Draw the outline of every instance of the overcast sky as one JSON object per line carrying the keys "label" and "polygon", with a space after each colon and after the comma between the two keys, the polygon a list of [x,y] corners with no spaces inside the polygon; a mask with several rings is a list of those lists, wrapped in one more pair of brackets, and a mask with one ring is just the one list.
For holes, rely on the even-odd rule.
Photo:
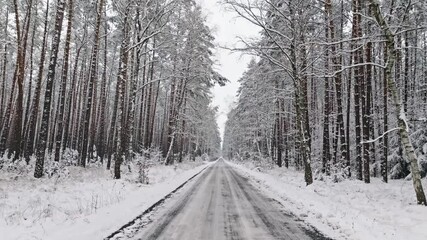
{"label": "overcast sky", "polygon": [[[216,70],[222,75],[230,80],[230,83],[223,87],[216,86],[213,90],[214,98],[213,105],[219,107],[218,124],[220,129],[221,135],[223,135],[225,123],[227,119],[227,115],[233,102],[236,100],[236,96],[239,85],[238,81],[246,69],[251,57],[240,53],[233,53],[225,49],[217,48],[215,52],[215,60],[217,61]],[[221,5],[219,0],[197,0],[201,5],[207,17],[207,25],[213,30],[213,34],[216,38],[215,43],[219,46],[236,47],[239,41],[238,37],[252,38],[258,36],[259,30],[257,27],[238,17],[237,14],[227,10],[224,6]]]}

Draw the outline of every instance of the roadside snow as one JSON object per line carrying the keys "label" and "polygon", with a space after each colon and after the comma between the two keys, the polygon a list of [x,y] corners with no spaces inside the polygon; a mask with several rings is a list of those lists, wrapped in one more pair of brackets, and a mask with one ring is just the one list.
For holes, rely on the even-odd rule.
{"label": "roadside snow", "polygon": [[[395,240],[409,239],[414,240],[427,240],[427,207],[416,205],[415,193],[413,189],[412,182],[404,180],[392,180],[386,184],[375,178],[371,179],[372,183],[368,184],[355,180],[349,180],[339,183],[334,183],[330,181],[316,181],[306,188],[304,181],[303,173],[289,170],[276,168],[268,170],[246,164],[245,166],[229,163],[253,181],[262,190],[283,204],[288,210],[333,239],[376,240],[382,239]],[[427,187],[427,179],[423,179],[423,184]]]}
{"label": "roadside snow", "polygon": [[172,166],[155,165],[148,170],[150,185],[138,184],[131,180],[130,175],[125,176],[123,180],[113,180],[110,172],[98,167],[84,169],[77,167],[69,167],[69,177],[63,179],[59,178],[50,178],[35,179],[30,176],[20,176],[1,172],[0,177],[0,238],[7,240],[49,239],[56,240],[74,239],[85,240],[102,239],[110,234],[137,216],[149,207],[206,167],[212,163],[200,162],[191,162]]}

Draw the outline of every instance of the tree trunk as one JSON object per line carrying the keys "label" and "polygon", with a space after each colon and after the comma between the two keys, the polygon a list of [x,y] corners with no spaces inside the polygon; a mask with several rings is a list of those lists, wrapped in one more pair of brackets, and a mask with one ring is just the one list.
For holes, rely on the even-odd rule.
{"label": "tree trunk", "polygon": [[65,106],[66,89],[68,77],[69,63],[69,59],[71,40],[72,27],[73,11],[74,6],[73,5],[73,0],[68,0],[68,18],[66,38],[65,42],[64,55],[64,62],[62,71],[59,102],[58,112],[58,116],[57,129],[55,143],[55,154],[54,161],[60,161],[61,145],[63,137],[63,126]]}
{"label": "tree trunk", "polygon": [[388,89],[392,97],[396,109],[395,113],[398,120],[399,134],[401,140],[401,144],[410,163],[412,175],[413,184],[418,204],[427,206],[427,202],[422,185],[418,164],[418,160],[409,137],[409,129],[405,113],[400,95],[397,89],[395,80],[393,79],[392,70],[395,63],[397,54],[395,44],[395,35],[390,29],[381,12],[378,1],[374,0],[370,0],[372,13],[380,27],[386,39],[388,61],[386,63],[386,70],[385,77],[387,80]]}
{"label": "tree trunk", "polygon": [[21,153],[21,147],[22,131],[23,119],[24,83],[26,63],[26,56],[27,42],[31,20],[32,4],[32,0],[29,1],[27,7],[26,20],[27,20],[23,27],[21,36],[20,32],[21,32],[19,17],[18,6],[17,0],[14,0],[15,16],[15,23],[17,31],[17,46],[18,50],[16,64],[16,73],[15,77],[13,81],[17,84],[18,88],[18,95],[15,104],[15,109],[14,109],[11,121],[12,124],[9,132],[8,141],[9,155],[14,154],[14,160],[18,159]]}
{"label": "tree trunk", "polygon": [[57,63],[57,59],[61,34],[64,12],[65,4],[65,0],[57,0],[57,9],[54,28],[54,35],[52,41],[52,46],[50,56],[47,79],[46,84],[45,97],[39,137],[36,157],[37,155],[36,165],[34,175],[35,178],[39,178],[43,177],[45,152],[46,148],[49,129],[49,122],[51,106],[52,95],[53,87],[53,83],[55,76],[55,72]]}
{"label": "tree trunk", "polygon": [[38,68],[38,72],[36,82],[36,86],[34,94],[33,105],[31,109],[28,126],[28,130],[26,134],[26,141],[24,149],[24,157],[27,163],[30,161],[30,157],[34,152],[34,143],[36,136],[36,130],[39,110],[42,81],[43,76],[45,59],[46,55],[47,35],[48,17],[49,13],[49,1],[47,1],[46,6],[46,10],[44,24],[44,28],[42,44],[40,60]]}
{"label": "tree trunk", "polygon": [[103,6],[104,4],[104,0],[99,0],[98,3],[97,18],[95,30],[94,41],[94,45],[92,51],[90,63],[89,78],[88,93],[85,111],[85,118],[83,123],[82,147],[80,164],[83,168],[86,166],[86,160],[88,152],[89,142],[89,135],[90,127],[92,112],[93,99],[95,82],[97,74],[98,55],[99,41],[99,37]]}
{"label": "tree trunk", "polygon": [[[357,45],[358,41],[355,41],[353,48],[353,64],[357,65],[354,70],[354,92],[355,122],[356,144],[356,159],[357,179],[363,180],[362,154],[362,147],[361,143],[362,141],[361,110],[361,85],[364,79],[364,68],[361,64],[363,61],[362,51],[360,46]],[[362,36],[361,23],[361,5],[360,0],[353,0],[353,19],[352,38],[356,39]]]}
{"label": "tree trunk", "polygon": [[[365,80],[366,86],[364,97],[363,123],[363,133],[364,137],[363,152],[363,157],[364,179],[365,183],[370,183],[370,154],[371,148],[370,150],[371,145],[368,141],[370,138],[370,123],[372,114],[371,111],[371,97],[372,87],[371,83],[372,79],[372,65],[368,64],[366,67],[366,76]],[[372,60],[372,42],[368,42],[366,48],[366,62],[371,64]]]}
{"label": "tree trunk", "polygon": [[279,79],[275,78],[276,98],[276,114],[275,119],[276,137],[275,142],[276,140],[276,162],[277,166],[282,167],[282,148],[283,140],[281,118],[281,99],[280,92]]}
{"label": "tree trunk", "polygon": [[[0,139],[1,137],[2,127],[3,127],[5,120],[4,116],[5,112],[5,108],[4,108],[6,96],[6,85],[7,73],[6,75],[7,70],[8,56],[7,54],[8,50],[8,43],[5,43],[3,48],[4,52],[4,54],[2,60],[2,75],[1,73],[2,82],[0,96]],[[4,30],[4,34],[5,38],[8,34],[9,14],[9,11],[7,7],[6,10],[6,16]],[[0,154],[2,151],[1,146],[0,148]]]}
{"label": "tree trunk", "polygon": [[125,146],[124,141],[126,137],[126,132],[124,131],[122,126],[125,124],[124,119],[124,112],[125,106],[124,91],[127,80],[128,63],[129,51],[128,52],[129,40],[128,17],[130,10],[130,4],[126,1],[127,6],[126,7],[123,23],[123,36],[120,53],[120,63],[118,77],[117,81],[118,97],[118,108],[116,109],[118,121],[117,122],[117,132],[116,151],[114,169],[114,179],[121,179],[121,173],[120,168],[122,163],[124,159],[124,155],[126,150]]}
{"label": "tree trunk", "polygon": [[[322,163],[322,172],[326,174],[326,175],[330,175],[330,162],[331,158],[330,149],[330,131],[329,127],[330,105],[330,89],[329,84],[330,80],[329,77],[325,77],[324,82],[324,109],[323,128],[323,132]],[[330,8],[331,8],[331,1],[325,1],[325,21],[329,21],[330,16],[331,12]],[[329,74],[329,48],[330,47],[326,46],[325,53],[325,65],[324,63],[326,74]],[[330,37],[329,35],[330,27],[326,26],[325,31],[325,41],[330,42]]]}
{"label": "tree trunk", "polygon": [[[387,73],[387,69],[384,69],[383,76],[383,103],[384,105],[383,110],[383,114],[384,132],[388,132],[388,94]],[[388,181],[388,135],[386,134],[383,139],[383,154],[381,162],[381,174],[384,182],[387,183]],[[387,48],[386,44],[385,46],[384,44],[384,63],[386,63],[388,59]]]}
{"label": "tree trunk", "polygon": [[[156,96],[154,104],[153,101],[153,93],[154,83],[150,83],[149,88],[148,100],[147,107],[147,117],[145,125],[145,142],[144,140],[145,148],[147,149],[151,147],[152,138],[152,134],[154,122],[155,110],[155,105],[157,101],[157,94]],[[150,77],[149,81],[153,81],[154,77],[154,57],[157,51],[153,50],[153,57],[150,69]],[[157,48],[156,47],[156,40],[154,37],[153,42],[153,49]],[[152,108],[154,108],[154,112],[153,110]]]}
{"label": "tree trunk", "polygon": [[[104,28],[104,34],[105,32],[104,41],[104,60],[103,58],[104,63],[102,77],[101,101],[100,107],[99,122],[99,126],[105,126],[107,125],[107,121],[106,117],[107,111],[106,106],[107,108],[107,78],[108,50],[107,52],[108,43],[106,34],[107,32],[107,23],[105,23]],[[105,157],[105,153],[106,143],[109,141],[105,141],[106,133],[107,128],[101,127],[98,137],[98,143],[97,148],[101,163],[103,163],[104,155]],[[104,11],[104,14],[106,14],[106,11]]]}

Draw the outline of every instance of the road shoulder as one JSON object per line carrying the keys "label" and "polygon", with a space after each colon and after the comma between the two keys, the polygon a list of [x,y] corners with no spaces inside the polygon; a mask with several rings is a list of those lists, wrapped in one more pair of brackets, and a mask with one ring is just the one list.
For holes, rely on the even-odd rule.
{"label": "road shoulder", "polygon": [[417,205],[414,198],[413,189],[410,181],[400,180],[394,180],[385,185],[379,178],[372,179],[372,184],[365,184],[364,182],[350,179],[337,183],[330,180],[316,181],[310,186],[305,186],[303,173],[294,170],[274,167],[270,169],[253,167],[247,164],[243,165],[227,162],[243,175],[250,179],[253,184],[270,196],[278,201],[292,213],[324,234],[334,239],[354,239],[367,240],[390,239],[406,239],[423,240],[427,238],[427,222],[424,218],[427,214],[427,208]]}
{"label": "road shoulder", "polygon": [[127,196],[123,201],[103,209],[101,209],[97,212],[86,217],[77,219],[74,221],[68,221],[57,226],[57,229],[48,232],[41,238],[49,240],[63,239],[61,240],[74,239],[85,240],[102,239],[119,229],[164,198],[169,194],[185,183],[194,176],[198,174],[214,163],[210,162],[194,168],[185,171],[161,183],[149,185],[134,192]]}

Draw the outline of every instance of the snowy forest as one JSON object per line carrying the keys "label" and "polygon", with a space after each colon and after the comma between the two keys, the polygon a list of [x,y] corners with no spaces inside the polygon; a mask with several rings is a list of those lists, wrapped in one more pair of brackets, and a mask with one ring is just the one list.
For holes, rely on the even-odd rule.
{"label": "snowy forest", "polygon": [[419,204],[427,204],[420,180],[427,173],[427,119],[427,57],[426,18],[427,6],[425,1],[402,1],[398,0],[382,1],[341,1],[271,0],[247,2],[230,0],[225,2],[243,18],[262,28],[262,38],[258,41],[244,40],[245,46],[242,50],[255,56],[244,75],[240,80],[239,98],[233,109],[228,115],[224,139],[224,155],[230,158],[251,159],[258,161],[267,158],[279,166],[292,167],[305,170],[305,183],[310,184],[316,179],[331,176],[337,181],[347,178],[356,178],[369,184],[371,177],[382,178],[385,183],[389,179],[412,178]]}
{"label": "snowy forest", "polygon": [[48,240],[141,239],[170,240],[290,239],[341,240],[427,240],[427,201],[425,191],[427,184],[427,0],[74,0],[0,0],[0,238],[7,240],[38,239]]}
{"label": "snowy forest", "polygon": [[[52,168],[59,168],[57,163],[82,166],[99,162],[109,168],[114,167],[114,178],[120,178],[120,166],[125,161],[131,161],[135,155],[161,151],[165,163],[169,165],[186,157],[194,158],[206,154],[219,157],[220,138],[216,121],[216,109],[211,106],[210,88],[215,84],[224,85],[227,80],[214,71],[212,58],[213,38],[200,9],[193,1],[176,0],[124,1],[82,1],[78,0],[40,1],[36,0],[24,1],[1,1],[0,18],[1,69],[0,106],[0,155],[6,154],[10,162],[24,161],[28,164],[35,164],[34,177],[39,178]],[[8,162],[1,162],[0,167],[6,166]]]}

